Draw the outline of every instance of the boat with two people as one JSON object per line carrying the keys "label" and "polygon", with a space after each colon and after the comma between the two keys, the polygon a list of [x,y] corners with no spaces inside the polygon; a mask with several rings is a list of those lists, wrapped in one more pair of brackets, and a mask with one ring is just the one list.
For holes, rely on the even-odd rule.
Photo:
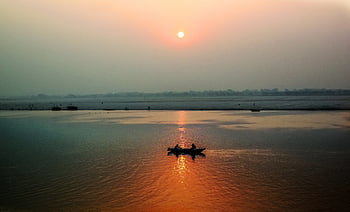
{"label": "boat with two people", "polygon": [[168,149],[168,155],[176,155],[177,158],[180,155],[191,155],[193,160],[196,156],[200,156],[205,157],[205,154],[201,153],[207,148],[197,148],[195,144],[192,144],[191,148],[182,148],[177,144],[176,146],[172,148],[170,146]]}

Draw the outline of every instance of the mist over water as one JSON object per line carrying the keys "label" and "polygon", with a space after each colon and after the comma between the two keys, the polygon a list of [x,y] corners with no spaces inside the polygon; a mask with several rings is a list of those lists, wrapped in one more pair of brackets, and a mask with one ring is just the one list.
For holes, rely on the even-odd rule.
{"label": "mist over water", "polygon": [[[240,111],[80,111],[73,112],[28,111],[1,111],[0,116],[0,183],[0,210],[88,210],[119,211],[285,211],[344,210],[349,207],[348,194],[350,187],[350,170],[348,166],[350,159],[350,147],[349,138],[350,116],[349,112],[324,112],[274,111],[255,113]],[[167,147],[173,147],[177,143],[181,146],[186,147],[194,143],[199,147],[206,147],[205,157],[192,158],[186,155],[174,156],[167,156]]]}

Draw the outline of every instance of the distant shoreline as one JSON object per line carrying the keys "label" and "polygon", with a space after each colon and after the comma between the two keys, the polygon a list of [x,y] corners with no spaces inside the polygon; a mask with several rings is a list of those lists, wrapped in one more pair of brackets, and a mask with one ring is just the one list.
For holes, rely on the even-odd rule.
{"label": "distant shoreline", "polygon": [[350,96],[337,96],[332,95],[328,96],[229,96],[207,97],[104,97],[66,98],[32,99],[12,99],[0,100],[0,110],[24,110],[28,111],[35,110],[53,110],[57,111],[66,110],[142,110],[191,110],[195,111],[212,110],[252,110],[256,111],[267,110],[300,110],[309,111],[322,110],[326,111],[335,110],[350,110]]}
{"label": "distant shoreline", "polygon": [[252,109],[150,109],[152,110],[144,109],[126,109],[128,110],[122,109],[83,109],[71,110],[63,109],[59,111],[53,111],[50,109],[31,109],[33,110],[27,109],[0,109],[0,111],[47,111],[58,112],[56,113],[62,112],[73,111],[71,112],[78,111],[249,111],[254,112],[275,111],[350,111],[350,108],[344,108],[340,109],[336,108],[319,109],[311,108],[305,108],[303,109],[259,109],[259,111],[252,111]]}
{"label": "distant shoreline", "polygon": [[111,93],[89,94],[75,94],[71,93],[66,95],[53,95],[41,93],[36,95],[10,96],[0,96],[0,100],[23,99],[37,99],[78,98],[99,98],[122,97],[145,97],[143,98],[156,97],[169,98],[174,97],[187,98],[191,98],[201,97],[205,98],[226,97],[240,97],[249,96],[253,97],[260,96],[323,96],[350,96],[350,89],[340,88],[335,89],[325,88],[314,88],[292,89],[282,89],[274,88],[272,89],[254,89],[234,90],[230,89],[222,90],[206,90],[196,91],[192,90],[188,91],[174,91],[152,92],[119,92]]}

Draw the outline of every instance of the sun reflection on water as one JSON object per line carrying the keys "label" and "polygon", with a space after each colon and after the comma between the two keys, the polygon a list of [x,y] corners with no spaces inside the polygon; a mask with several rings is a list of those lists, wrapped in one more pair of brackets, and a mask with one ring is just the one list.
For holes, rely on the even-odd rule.
{"label": "sun reflection on water", "polygon": [[174,168],[174,169],[177,174],[179,178],[178,177],[178,182],[183,184],[185,179],[187,165],[186,167],[186,160],[185,156],[181,155],[178,158],[178,159]]}
{"label": "sun reflection on water", "polygon": [[179,140],[178,142],[180,147],[184,148],[185,146],[186,138],[185,140],[186,127],[185,129],[186,119],[186,111],[178,111],[178,120],[177,120],[179,135]]}

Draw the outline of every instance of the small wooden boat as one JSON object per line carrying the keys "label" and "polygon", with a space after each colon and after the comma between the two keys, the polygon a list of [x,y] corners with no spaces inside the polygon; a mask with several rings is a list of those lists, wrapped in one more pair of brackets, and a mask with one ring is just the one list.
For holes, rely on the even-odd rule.
{"label": "small wooden boat", "polygon": [[168,148],[168,156],[173,155],[175,155],[177,157],[180,155],[188,155],[192,157],[192,160],[196,160],[194,159],[198,156],[203,157],[207,156],[201,152],[207,148],[182,148],[176,147],[174,148]]}
{"label": "small wooden boat", "polygon": [[68,106],[67,105],[66,110],[75,111],[73,110],[78,110],[78,107],[76,106]]}
{"label": "small wooden boat", "polygon": [[63,109],[61,107],[55,106],[50,109],[53,111],[61,111]]}
{"label": "small wooden boat", "polygon": [[170,153],[179,154],[199,154],[207,148],[170,148],[169,146],[168,150]]}

